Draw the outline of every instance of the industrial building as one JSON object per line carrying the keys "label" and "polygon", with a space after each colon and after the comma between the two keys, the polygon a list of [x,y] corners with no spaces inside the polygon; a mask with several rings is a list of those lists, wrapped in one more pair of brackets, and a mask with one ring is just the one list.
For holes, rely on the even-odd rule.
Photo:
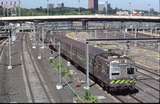
{"label": "industrial building", "polygon": [[96,13],[98,10],[98,0],[88,0],[88,9],[90,9],[92,13]]}

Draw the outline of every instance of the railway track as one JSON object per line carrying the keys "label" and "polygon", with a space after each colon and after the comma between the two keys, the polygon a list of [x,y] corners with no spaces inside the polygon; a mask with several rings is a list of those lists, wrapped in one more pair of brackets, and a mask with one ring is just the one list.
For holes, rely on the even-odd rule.
{"label": "railway track", "polygon": [[[153,45],[154,43],[155,45],[155,42],[152,43],[152,45],[151,44],[151,42],[149,43],[141,42],[137,42],[137,47],[144,49],[155,51],[155,52],[159,52],[158,48],[156,48],[158,47]],[[108,35],[103,33],[102,31],[101,36],[98,37],[101,38],[106,38],[106,36],[109,38],[124,38],[124,33],[116,32],[112,33],[114,32],[108,32]],[[152,38],[155,36],[147,36],[143,34],[139,34],[138,32],[137,37],[138,38]],[[125,33],[125,38],[134,38],[135,36],[135,34],[131,33]],[[130,45],[133,46],[134,46],[135,43],[134,42],[130,42]],[[154,38],[156,38],[160,37],[158,36],[156,37]],[[149,45],[150,45],[153,47],[149,47]],[[156,43],[157,44],[158,44],[158,42]]]}
{"label": "railway track", "polygon": [[5,43],[6,39],[3,39],[1,40],[0,41],[1,48],[0,53],[0,58],[1,58],[3,50],[4,50],[4,47],[6,43],[6,41]]}
{"label": "railway track", "polygon": [[[133,95],[135,94],[131,95],[125,96],[125,98],[122,96],[113,96],[115,97],[123,103],[126,103],[127,102],[126,98],[126,96],[128,100],[131,96],[132,99],[129,99],[133,102],[137,102],[141,103],[145,102],[145,99],[140,97],[138,97],[140,94],[145,93],[143,94],[148,95],[152,97],[157,100],[160,98],[158,97],[160,94],[160,93],[157,92],[160,92],[160,89],[158,88],[153,87],[154,85],[152,86],[150,82],[151,81],[147,81],[148,78],[152,80],[157,82],[158,84],[159,82],[159,72],[158,74],[148,70],[149,69],[146,69],[143,67],[139,65],[138,69],[139,67],[139,70],[147,71],[143,73],[144,72],[138,71],[143,77],[147,77],[146,80],[147,82],[142,81],[144,80],[137,80],[137,83],[135,87],[137,89],[141,92],[136,94],[139,95],[137,96]],[[144,99],[144,101],[142,100],[140,99]]]}
{"label": "railway track", "polygon": [[[142,81],[139,81],[139,79],[135,87],[138,91],[138,93],[125,95],[113,94],[112,96],[116,99],[120,101],[122,103],[131,103],[129,102],[134,103],[143,103],[148,102],[150,101],[146,98],[152,97],[151,98],[156,100],[157,102],[159,98],[158,99],[159,93],[158,93],[159,91],[160,90],[153,87],[148,84],[147,84]],[[154,101],[153,99],[151,102]],[[107,91],[106,94],[108,94]],[[141,84],[138,84],[139,83]]]}
{"label": "railway track", "polygon": [[[145,75],[154,79],[158,81],[160,80],[160,72],[158,71],[159,72],[155,72],[151,71],[154,70],[147,67],[137,64],[136,65],[137,69],[138,67],[138,72],[145,74]],[[159,65],[159,67],[160,67],[160,66]],[[158,70],[159,70],[159,69],[158,68]]]}
{"label": "railway track", "polygon": [[27,94],[29,102],[35,103],[38,102],[45,102],[52,103],[55,101],[52,98],[47,86],[46,85],[41,74],[40,73],[38,67],[37,67],[35,62],[31,54],[31,52],[28,45],[27,44],[27,40],[25,34],[22,38],[22,59],[24,67],[24,72],[26,79],[27,90]]}
{"label": "railway track", "polygon": [[[142,80],[147,80],[148,79],[156,81],[158,84],[160,80],[160,76],[158,71],[158,73],[156,73],[152,71],[150,71],[154,69],[150,69],[144,66],[140,65],[136,65],[136,66],[138,69],[138,73],[146,77],[143,78],[145,79],[141,78],[143,79],[139,79],[137,80],[144,84],[158,91],[160,91],[160,90],[154,87],[149,83],[142,82],[144,81]],[[158,68],[158,70],[159,70],[159,69]]]}

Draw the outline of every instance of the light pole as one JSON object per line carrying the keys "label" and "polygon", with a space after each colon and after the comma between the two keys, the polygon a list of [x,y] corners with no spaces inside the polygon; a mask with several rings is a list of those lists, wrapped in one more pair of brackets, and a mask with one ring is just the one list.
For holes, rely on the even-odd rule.
{"label": "light pole", "polygon": [[2,1],[1,4],[3,8],[3,15],[5,18],[5,9],[6,9],[4,1]]}
{"label": "light pole", "polygon": [[[41,56],[40,45],[40,35],[38,35],[38,41],[37,39],[38,43],[38,48],[39,46],[38,50],[39,52],[38,51],[39,55],[38,53],[38,59],[41,60]],[[40,33],[39,32],[39,34],[40,34]]]}
{"label": "light pole", "polygon": [[132,12],[131,2],[129,2],[129,6],[131,9],[130,8],[131,13],[130,16],[132,16],[132,14],[133,10]]}
{"label": "light pole", "polygon": [[8,70],[11,70],[12,69],[11,60],[11,42],[12,30],[12,26],[11,29],[9,32],[8,39],[9,37],[9,45],[8,43],[9,47],[9,63]]}
{"label": "light pole", "polygon": [[[137,30],[135,26],[135,38],[136,40],[137,36]],[[136,47],[137,45],[137,41],[135,40],[135,42],[134,46]]]}
{"label": "light pole", "polygon": [[8,2],[6,0],[6,7],[5,5],[6,9],[6,16],[8,16]]}
{"label": "light pole", "polygon": [[96,40],[97,36],[97,30],[95,30],[95,37],[94,37]]}
{"label": "light pole", "polygon": [[33,37],[32,41],[33,39],[33,44],[32,48],[35,49],[36,47],[35,42],[36,44],[35,40],[36,42],[35,36],[36,34],[35,29],[35,25],[34,23],[33,30]]}
{"label": "light pole", "polygon": [[17,10],[16,5],[16,1],[14,1],[14,5],[13,9],[14,7],[14,12],[17,17]]}
{"label": "light pole", "polygon": [[8,16],[13,16],[13,2],[11,0],[10,3],[8,7],[9,7],[8,14]]}
{"label": "light pole", "polygon": [[151,16],[150,11],[150,4],[148,4],[148,7],[149,11],[148,9],[149,16]]}
{"label": "light pole", "polygon": [[127,28],[125,26],[124,31],[124,38],[126,38]]}
{"label": "light pole", "polygon": [[106,36],[105,38],[108,39],[109,32],[106,30],[104,32]]}
{"label": "light pole", "polygon": [[47,15],[49,15],[49,0],[47,0]]}
{"label": "light pole", "polygon": [[42,35],[41,33],[42,41],[42,47],[40,48],[44,49],[44,28],[42,26]]}
{"label": "light pole", "polygon": [[160,0],[159,1],[159,17],[160,15]]}
{"label": "light pole", "polygon": [[79,14],[81,14],[81,9],[80,0],[78,0],[79,4]]}
{"label": "light pole", "polygon": [[106,9],[106,14],[107,16],[108,8],[108,0],[105,1]]}
{"label": "light pole", "polygon": [[[53,39],[50,39],[50,44],[54,45],[52,46],[55,47],[55,37],[53,42]],[[53,54],[54,53],[52,49],[51,50],[51,57],[50,55],[49,59],[53,59],[52,53]],[[52,32],[51,30],[50,35],[54,33]]]}
{"label": "light pole", "polygon": [[19,16],[21,16],[21,0],[19,0]]}
{"label": "light pole", "polygon": [[84,89],[89,90],[90,89],[89,84],[89,44],[90,43],[86,42],[86,65],[87,69],[86,73],[87,77],[86,75],[87,79],[86,77],[87,83],[87,84],[84,88]]}
{"label": "light pole", "polygon": [[58,42],[59,50],[58,48],[59,56],[59,63],[58,61],[59,69],[59,82],[56,86],[57,90],[59,90],[63,88],[62,84],[61,73],[61,54],[60,56],[61,52],[61,44],[62,43]]}

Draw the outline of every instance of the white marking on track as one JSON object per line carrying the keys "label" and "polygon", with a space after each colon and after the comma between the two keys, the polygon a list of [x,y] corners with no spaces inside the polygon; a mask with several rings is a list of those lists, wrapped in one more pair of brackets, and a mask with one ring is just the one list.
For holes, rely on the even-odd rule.
{"label": "white marking on track", "polygon": [[[2,47],[5,43],[6,45],[7,40],[6,40],[1,44]],[[1,61],[3,53],[3,49],[2,52],[0,56],[0,61]]]}
{"label": "white marking on track", "polygon": [[[31,54],[31,58],[33,59],[33,64],[34,64],[36,68],[35,71],[36,69],[40,77],[40,78],[44,84],[45,82],[45,81],[40,71],[39,70],[39,69],[36,63],[36,59],[35,61],[33,57]],[[48,87],[45,83],[44,86],[49,96],[52,103],[55,103],[55,100],[53,99]],[[30,52],[32,51],[30,50],[29,50]]]}
{"label": "white marking on track", "polygon": [[9,103],[16,103],[18,102],[12,101]]}
{"label": "white marking on track", "polygon": [[106,97],[104,96],[97,96],[97,99],[102,100],[102,99],[106,99]]}
{"label": "white marking on track", "polygon": [[1,61],[3,53],[3,50],[0,56],[0,61]]}

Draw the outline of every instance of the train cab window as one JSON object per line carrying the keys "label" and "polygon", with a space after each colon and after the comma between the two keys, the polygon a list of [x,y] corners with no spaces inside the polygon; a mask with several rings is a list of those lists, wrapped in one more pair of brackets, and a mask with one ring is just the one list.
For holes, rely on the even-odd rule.
{"label": "train cab window", "polygon": [[127,73],[130,74],[134,74],[134,68],[127,68]]}
{"label": "train cab window", "polygon": [[112,73],[112,75],[119,75],[119,73]]}

